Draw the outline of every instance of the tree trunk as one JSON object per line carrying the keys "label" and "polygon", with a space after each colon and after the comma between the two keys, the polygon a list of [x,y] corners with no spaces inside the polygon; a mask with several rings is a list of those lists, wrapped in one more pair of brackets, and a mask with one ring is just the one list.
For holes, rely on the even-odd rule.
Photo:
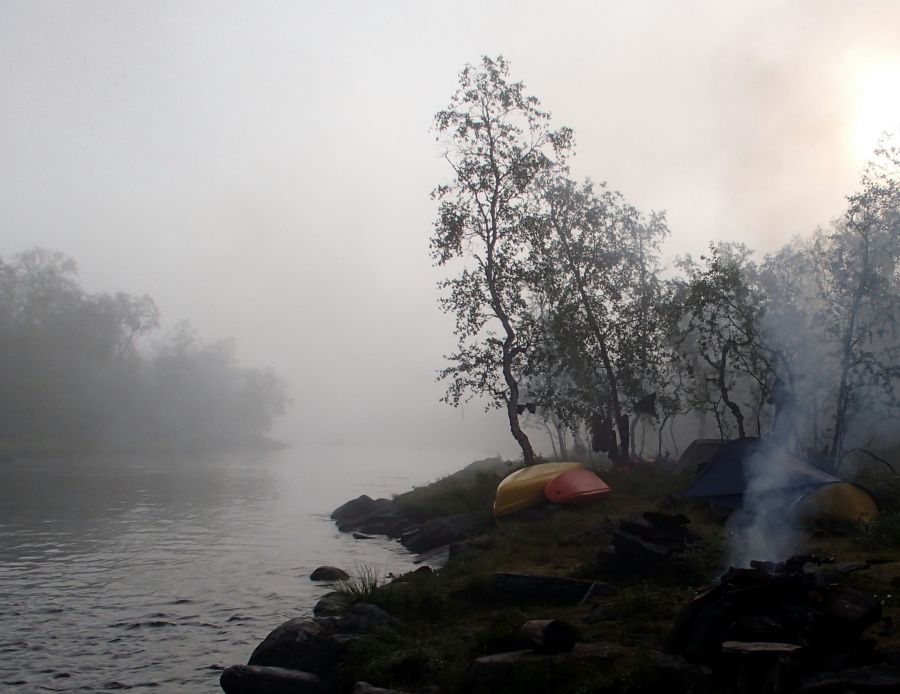
{"label": "tree trunk", "polygon": [[[548,435],[554,457],[559,458],[560,456],[557,447],[556,443],[554,440],[554,434],[550,427],[549,421],[544,420],[544,427]],[[557,429],[557,438],[558,436],[558,427]]]}
{"label": "tree trunk", "polygon": [[717,366],[718,370],[718,377],[717,384],[724,404],[729,408],[737,423],[739,438],[745,438],[744,417],[740,407],[730,399],[730,394],[725,379],[728,353],[732,344],[729,341],[724,348],[719,363],[716,365],[709,361],[711,365]]}
{"label": "tree trunk", "polygon": [[[619,433],[619,441],[628,441],[627,421],[623,426],[623,421],[617,386],[617,379],[607,347],[606,341],[589,300],[580,270],[572,257],[568,234],[558,224],[554,224],[562,244],[571,271],[572,271],[590,329],[600,349],[602,363],[609,383],[610,397],[615,426]],[[617,457],[617,462],[627,462],[630,457],[626,446],[622,446]]]}
{"label": "tree trunk", "polygon": [[842,341],[841,375],[835,417],[835,424],[830,453],[830,464],[832,473],[836,472],[841,458],[841,452],[847,421],[847,411],[850,397],[849,376],[853,354],[853,337],[861,302],[867,287],[866,279],[868,274],[868,247],[867,238],[864,238],[864,265],[861,280],[855,292],[848,316],[848,323]]}

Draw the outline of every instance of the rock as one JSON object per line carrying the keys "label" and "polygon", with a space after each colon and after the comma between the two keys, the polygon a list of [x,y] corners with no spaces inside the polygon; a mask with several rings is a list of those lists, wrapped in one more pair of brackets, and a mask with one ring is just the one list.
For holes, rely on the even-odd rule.
{"label": "rock", "polygon": [[651,655],[657,680],[666,684],[668,691],[711,691],[710,685],[712,678],[712,670],[708,667],[691,663],[680,657],[653,651]]}
{"label": "rock", "polygon": [[586,603],[595,599],[602,598],[606,598],[611,596],[618,595],[618,588],[611,584],[600,581],[593,581],[587,592],[580,601],[582,603]]}
{"label": "rock", "polygon": [[574,627],[566,622],[559,620],[529,620],[522,625],[519,631],[519,638],[523,645],[530,647],[537,652],[546,653],[559,653],[571,651],[576,641],[576,633]]}
{"label": "rock", "polygon": [[364,633],[372,633],[384,629],[396,630],[400,625],[399,620],[390,615],[382,609],[372,604],[359,602],[349,608],[335,625],[336,632],[357,634]]}
{"label": "rock", "polygon": [[878,622],[881,618],[881,603],[871,595],[855,589],[844,586],[830,586],[825,593],[820,608],[827,617],[829,622],[829,632],[834,642],[849,642],[860,637],[868,627]]}
{"label": "rock", "polygon": [[331,513],[331,519],[340,524],[341,523],[363,518],[375,512],[380,507],[377,502],[367,495],[362,495],[340,506]]}
{"label": "rock", "polygon": [[690,519],[682,514],[669,514],[650,511],[643,512],[643,518],[653,524],[659,527],[674,527],[686,525],[690,523]]}
{"label": "rock", "polygon": [[312,673],[278,667],[234,665],[225,669],[220,678],[220,685],[226,694],[324,694],[328,691],[322,677]]}
{"label": "rock", "polygon": [[349,579],[349,574],[345,571],[339,568],[331,566],[320,566],[314,570],[310,576],[310,579],[314,581],[339,581]]}
{"label": "rock", "polygon": [[[602,643],[578,643],[570,652],[557,654],[537,654],[530,650],[522,650],[485,656],[478,658],[472,662],[466,672],[463,692],[478,692],[515,691],[515,684],[528,682],[532,685],[536,682],[542,682],[552,688],[555,678],[569,670],[572,665],[584,663],[593,668],[598,668],[611,663],[628,653],[629,649],[617,644]],[[555,691],[549,687],[546,691]]]}
{"label": "rock", "polygon": [[594,582],[587,580],[571,579],[562,577],[505,573],[495,573],[490,576],[487,583],[488,591],[499,600],[505,600],[538,603],[577,604],[587,597],[594,586]]}
{"label": "rock", "polygon": [[644,567],[651,567],[670,556],[672,550],[665,546],[646,541],[631,533],[618,531],[613,534],[612,543],[615,548],[618,557],[629,564]]}
{"label": "rock", "polygon": [[445,545],[463,540],[485,532],[493,526],[494,520],[492,515],[487,512],[476,512],[442,517],[427,521],[420,526],[416,532],[401,536],[401,542],[410,551],[416,554],[421,554]]}
{"label": "rock", "polygon": [[343,654],[343,649],[340,644],[330,637],[318,623],[301,618],[296,618],[287,621],[272,631],[254,650],[248,662],[249,666],[264,666],[297,670],[323,675],[329,674],[340,660]]}
{"label": "rock", "polygon": [[590,612],[582,618],[582,621],[588,624],[594,624],[606,621],[615,621],[618,617],[618,606],[614,603],[605,603],[592,608]]}
{"label": "rock", "polygon": [[900,691],[900,670],[889,665],[878,665],[844,670],[838,673],[824,673],[807,682],[795,691],[804,694],[835,694],[839,692],[855,691],[895,693]]}
{"label": "rock", "polygon": [[339,616],[346,610],[348,602],[346,597],[342,594],[338,592],[329,592],[320,599],[313,608],[313,613],[318,617]]}
{"label": "rock", "polygon": [[356,682],[350,694],[406,694],[397,690],[377,687],[365,682]]}
{"label": "rock", "polygon": [[370,539],[374,539],[374,536],[359,532],[353,532],[352,535],[354,539],[366,540]]}

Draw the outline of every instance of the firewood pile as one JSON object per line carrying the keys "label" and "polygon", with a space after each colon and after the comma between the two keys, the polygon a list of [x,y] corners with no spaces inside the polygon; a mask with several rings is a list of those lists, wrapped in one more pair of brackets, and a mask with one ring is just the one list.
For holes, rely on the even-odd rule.
{"label": "firewood pile", "polygon": [[[716,583],[685,606],[669,636],[668,651],[716,669],[740,669],[740,657],[759,659],[763,653],[775,667],[782,664],[794,686],[778,685],[778,690],[818,691],[825,681],[832,682],[839,672],[875,666],[893,658],[893,654],[879,653],[875,639],[863,638],[865,630],[881,620],[881,604],[875,597],[833,581],[834,572],[828,573],[819,567],[835,560],[812,555],[798,555],[780,563],[752,562],[750,568],[730,568]],[[900,684],[900,677],[890,676],[894,685]]]}
{"label": "firewood pile", "polygon": [[678,514],[674,515],[647,511],[640,515],[620,521],[612,535],[610,554],[623,565],[636,569],[650,569],[693,544],[700,542],[700,537],[686,528],[690,521],[686,516]]}

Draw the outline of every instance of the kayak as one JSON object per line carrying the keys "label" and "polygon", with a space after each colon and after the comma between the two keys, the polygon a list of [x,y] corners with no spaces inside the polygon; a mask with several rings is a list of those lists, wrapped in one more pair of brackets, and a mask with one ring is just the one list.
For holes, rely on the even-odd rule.
{"label": "kayak", "polygon": [[515,471],[502,480],[498,486],[493,507],[494,516],[498,517],[512,513],[536,504],[545,499],[544,491],[548,482],[561,473],[570,470],[583,469],[583,464],[575,462],[559,462],[534,465]]}
{"label": "kayak", "polygon": [[592,471],[583,468],[563,471],[547,482],[544,491],[545,497],[554,503],[562,504],[571,503],[583,503],[595,500],[609,493],[611,488]]}

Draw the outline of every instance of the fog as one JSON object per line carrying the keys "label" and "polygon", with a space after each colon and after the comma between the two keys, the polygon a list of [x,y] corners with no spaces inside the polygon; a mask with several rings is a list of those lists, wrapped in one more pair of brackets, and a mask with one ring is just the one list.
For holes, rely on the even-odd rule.
{"label": "fog", "polygon": [[434,113],[446,105],[462,68],[485,54],[506,56],[513,72],[553,115],[553,124],[573,127],[578,143],[573,173],[606,181],[643,210],[666,210],[671,231],[666,255],[701,252],[712,239],[744,242],[760,252],[773,250],[794,234],[806,234],[838,215],[879,132],[898,123],[900,80],[900,6],[893,2],[596,3],[476,2],[443,3],[15,2],[0,2],[0,211],[3,221],[0,257],[38,246],[60,251],[77,260],[82,283],[88,291],[149,294],[158,302],[165,328],[189,319],[204,338],[234,337],[242,364],[273,368],[290,382],[293,406],[273,434],[287,441],[414,445],[518,455],[502,414],[471,403],[460,411],[438,402],[445,388],[433,378],[453,347],[452,320],[439,312],[428,244],[436,209],[428,193],[451,176],[430,129]]}

